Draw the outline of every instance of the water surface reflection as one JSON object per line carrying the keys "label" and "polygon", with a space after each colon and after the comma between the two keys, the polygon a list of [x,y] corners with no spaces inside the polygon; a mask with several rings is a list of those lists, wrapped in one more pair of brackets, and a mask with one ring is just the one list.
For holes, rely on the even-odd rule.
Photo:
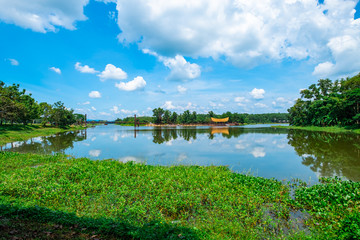
{"label": "water surface reflection", "polygon": [[72,155],[76,157],[88,157],[92,159],[104,159],[111,158],[123,162],[134,161],[154,165],[226,165],[235,172],[251,172],[252,174],[269,178],[274,177],[280,180],[285,179],[298,178],[315,181],[321,176],[339,176],[356,181],[360,181],[360,135],[324,133],[295,130],[277,129],[266,127],[253,126],[248,128],[240,127],[194,127],[152,128],[142,127],[135,131],[133,127],[124,127],[113,125],[107,125],[76,132],[69,132],[47,137],[34,138],[27,141],[8,144],[1,148],[6,151],[31,152],[50,154],[58,152]]}

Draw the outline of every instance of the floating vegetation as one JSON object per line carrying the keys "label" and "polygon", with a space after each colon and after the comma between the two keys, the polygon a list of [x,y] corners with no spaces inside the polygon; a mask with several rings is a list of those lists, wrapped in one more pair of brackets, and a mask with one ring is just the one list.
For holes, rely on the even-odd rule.
{"label": "floating vegetation", "polygon": [[75,159],[60,155],[51,156],[0,152],[0,217],[31,219],[36,222],[59,224],[69,227],[75,225],[120,238],[129,239],[287,239],[322,238],[322,233],[329,238],[353,239],[359,229],[359,184],[338,179],[325,179],[323,184],[307,187],[302,183],[295,189],[295,198],[290,197],[290,187],[276,180],[237,174],[224,167],[175,166],[169,167],[144,165],[131,162],[123,163],[116,161],[92,161],[85,158]]}

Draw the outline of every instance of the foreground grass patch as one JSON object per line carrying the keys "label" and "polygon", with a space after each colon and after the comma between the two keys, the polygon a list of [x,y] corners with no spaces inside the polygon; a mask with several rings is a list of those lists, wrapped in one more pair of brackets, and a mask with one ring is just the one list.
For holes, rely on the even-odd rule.
{"label": "foreground grass patch", "polygon": [[[149,233],[148,229],[168,237],[187,236],[191,239],[197,238],[204,239],[250,238],[254,239],[265,237],[285,235],[282,224],[289,214],[286,204],[290,200],[287,188],[278,181],[246,176],[233,173],[224,167],[168,167],[152,166],[129,163],[125,164],[113,161],[92,161],[88,159],[61,159],[60,163],[47,159],[48,163],[35,167],[28,167],[16,168],[12,171],[0,175],[0,201],[6,209],[33,209],[37,207],[61,213],[74,213],[78,219],[91,219],[103,221],[102,225],[109,226],[115,223],[125,229],[129,229],[128,233],[131,237],[143,239]],[[8,159],[26,155],[8,153],[2,154],[1,163]]]}
{"label": "foreground grass patch", "polygon": [[28,167],[38,167],[45,164],[65,161],[69,161],[68,160],[66,156],[61,154],[49,155],[27,154],[22,154],[10,152],[0,152],[0,175],[3,174],[8,173],[10,174],[16,170]]}
{"label": "foreground grass patch", "polygon": [[[45,224],[49,226],[61,225],[67,229],[75,225],[81,229],[105,236],[124,239],[302,239],[306,238],[333,239],[341,238],[350,239],[353,230],[358,231],[357,224],[359,208],[359,184],[351,182],[329,181],[321,185],[298,187],[295,193],[295,200],[290,197],[290,188],[278,181],[233,173],[224,167],[175,166],[171,167],[153,166],[131,163],[121,163],[114,161],[92,161],[88,159],[69,159],[62,155],[46,156],[0,152],[0,166],[5,166],[0,173],[0,219],[30,219],[40,225]],[[302,219],[302,209],[308,210],[310,216]],[[294,215],[293,211],[300,213],[301,224]]]}

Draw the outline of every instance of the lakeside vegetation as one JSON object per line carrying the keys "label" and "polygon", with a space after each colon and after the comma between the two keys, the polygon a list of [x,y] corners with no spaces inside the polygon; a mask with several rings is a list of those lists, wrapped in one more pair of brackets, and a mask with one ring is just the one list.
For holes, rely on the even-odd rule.
{"label": "lakeside vegetation", "polygon": [[317,84],[313,84],[307,89],[301,90],[301,98],[297,99],[295,105],[289,109],[289,115],[290,125],[297,126],[317,126],[321,127],[336,126],[343,126],[360,127],[360,74],[350,78],[333,81],[326,79],[320,79]]}
{"label": "lakeside vegetation", "polygon": [[[69,158],[64,155],[41,155],[0,152],[0,227],[5,230],[10,229],[13,222],[22,223],[22,230],[12,233],[12,237],[26,233],[30,234],[36,224],[51,230],[48,236],[52,237],[72,231],[80,237],[82,233],[85,239],[91,233],[109,238],[136,239],[302,239],[352,239],[360,237],[360,183],[335,179],[323,179],[321,184],[312,186],[299,182],[287,185],[276,180],[250,176],[234,173],[225,167],[175,166],[171,167],[153,166],[108,160],[94,161],[84,158],[77,159]],[[2,231],[2,236],[11,235],[6,231]],[[294,191],[294,199],[291,198],[291,191]],[[59,232],[60,227],[65,230]]]}
{"label": "lakeside vegetation", "polygon": [[[229,117],[228,123],[246,124],[263,123],[284,123],[288,121],[288,113],[270,113],[258,114],[236,113],[227,112],[222,114],[215,114],[212,110],[206,114],[199,114],[195,111],[191,112],[187,110],[180,114],[176,112],[172,112],[169,110],[165,110],[160,107],[153,109],[153,117],[145,116],[137,117],[137,119],[141,125],[145,125],[150,123],[159,124],[157,125],[166,124],[211,124],[211,117],[218,118],[224,118]],[[134,117],[127,117],[123,119],[116,119],[115,122],[121,125],[134,125]]]}
{"label": "lakeside vegetation", "polygon": [[7,87],[4,82],[0,81],[0,126],[5,123],[9,123],[12,125],[15,123],[21,123],[24,125],[35,122],[41,122],[44,127],[48,123],[57,127],[65,127],[75,123],[81,124],[86,120],[84,115],[80,114],[75,114],[73,110],[66,108],[61,101],[51,104],[44,102],[39,103],[33,98],[31,94],[27,94],[25,89],[21,90],[19,84],[14,84]]}
{"label": "lakeside vegetation", "polygon": [[353,133],[360,134],[360,127],[355,126],[355,127],[336,126],[321,127],[319,126],[272,126],[272,128],[294,129],[298,130],[315,131],[334,133]]}
{"label": "lakeside vegetation", "polygon": [[25,141],[31,138],[43,136],[47,136],[63,132],[70,131],[75,131],[84,129],[87,127],[79,125],[63,127],[61,128],[57,128],[53,126],[28,125],[22,125],[16,124],[14,125],[0,125],[0,146],[10,142],[21,141]]}

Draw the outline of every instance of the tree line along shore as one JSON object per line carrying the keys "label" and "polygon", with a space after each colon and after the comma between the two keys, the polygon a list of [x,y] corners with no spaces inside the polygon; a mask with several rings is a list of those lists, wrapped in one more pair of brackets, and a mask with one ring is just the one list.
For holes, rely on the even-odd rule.
{"label": "tree line along shore", "polygon": [[60,101],[51,104],[44,102],[38,103],[32,96],[32,94],[27,94],[25,89],[21,90],[19,84],[15,84],[8,86],[0,80],[0,126],[6,123],[10,123],[12,125],[15,123],[20,123],[24,125],[35,122],[40,123],[44,126],[47,124],[58,127],[65,127],[76,123],[78,124],[82,123],[86,120],[84,115],[74,113],[74,110],[68,108]]}
{"label": "tree line along shore", "polygon": [[294,105],[288,110],[289,114],[289,121],[291,126],[308,126],[327,127],[331,126],[354,127],[360,127],[360,73],[352,78],[350,78],[333,81],[329,79],[320,79],[317,84],[313,84],[300,92],[301,97],[297,99]]}
{"label": "tree line along shore", "polygon": [[[154,109],[153,110],[153,116],[141,116],[136,118],[141,125],[148,125],[150,124],[159,126],[164,125],[209,125],[213,124],[211,118],[229,118],[227,123],[232,124],[247,124],[270,123],[287,123],[289,115],[288,113],[267,113],[259,114],[237,113],[227,112],[220,114],[215,114],[212,110],[205,114],[201,114],[194,111],[186,110],[180,114],[159,107]],[[122,119],[119,118],[115,120],[115,123],[126,125],[134,125],[135,117],[127,117]]]}
{"label": "tree line along shore", "polygon": [[[301,97],[297,99],[294,105],[288,109],[288,113],[273,113],[255,114],[226,112],[222,114],[215,114],[212,110],[206,114],[194,111],[186,110],[180,114],[166,110],[160,107],[153,109],[153,116],[142,116],[136,118],[137,124],[146,125],[151,123],[157,125],[175,125],[179,124],[184,125],[202,125],[211,124],[211,118],[228,118],[228,124],[272,123],[289,123],[290,126],[305,127],[313,126],[320,127],[336,127],[358,128],[360,124],[360,74],[350,78],[333,81],[329,79],[320,79],[317,84],[312,84],[308,88],[301,91]],[[74,113],[74,111],[65,107],[63,103],[57,102],[52,105],[44,102],[38,103],[30,94],[26,94],[26,90],[20,90],[19,85],[14,84],[8,87],[0,80],[0,126],[5,122],[12,123],[23,123],[24,125],[32,123],[36,120],[44,125],[48,123],[55,126],[67,126],[76,123],[84,123],[86,120],[84,115]],[[135,121],[135,117],[127,117],[123,119],[118,118],[114,122],[124,125],[132,125]]]}

